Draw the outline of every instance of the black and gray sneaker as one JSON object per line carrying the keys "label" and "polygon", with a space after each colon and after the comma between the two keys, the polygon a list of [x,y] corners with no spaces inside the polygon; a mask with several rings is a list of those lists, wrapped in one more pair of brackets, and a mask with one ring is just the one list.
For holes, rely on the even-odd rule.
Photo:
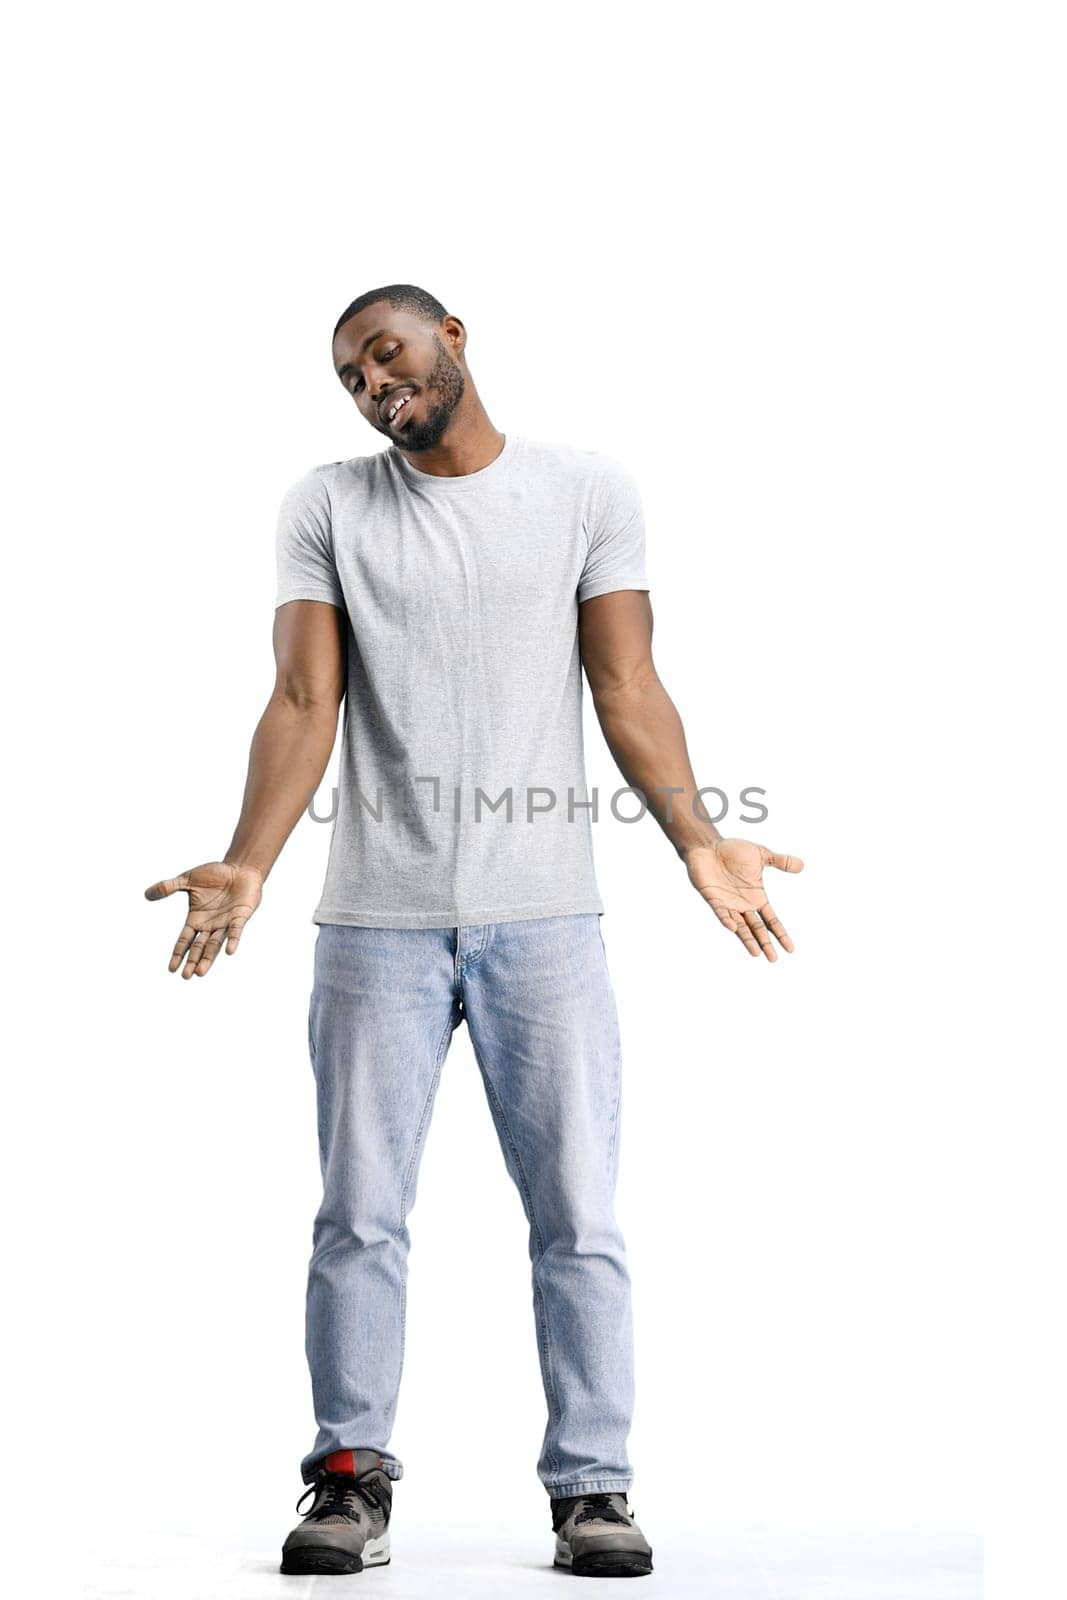
{"label": "black and gray sneaker", "polygon": [[287,1574],[345,1574],[359,1572],[362,1568],[390,1563],[389,1527],[393,1487],[376,1450],[362,1449],[337,1451],[327,1456],[296,1507],[298,1512],[308,1492],[315,1492],[311,1510],[284,1541],[280,1571]]}
{"label": "black and gray sneaker", "polygon": [[556,1538],[555,1566],[568,1569],[577,1575],[626,1577],[649,1574],[653,1569],[651,1549],[628,1506],[626,1493],[597,1493],[551,1499],[552,1523]]}

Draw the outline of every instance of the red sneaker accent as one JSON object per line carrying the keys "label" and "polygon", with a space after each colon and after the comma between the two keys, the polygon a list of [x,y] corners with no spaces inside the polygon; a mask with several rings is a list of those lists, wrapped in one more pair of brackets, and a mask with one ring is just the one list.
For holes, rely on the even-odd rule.
{"label": "red sneaker accent", "polygon": [[[324,1465],[327,1470],[338,1473],[356,1475],[357,1469],[354,1457],[355,1453],[351,1448],[330,1453],[325,1459]],[[383,1465],[381,1455],[374,1452],[376,1465],[380,1470]],[[370,1453],[364,1450],[363,1455]]]}

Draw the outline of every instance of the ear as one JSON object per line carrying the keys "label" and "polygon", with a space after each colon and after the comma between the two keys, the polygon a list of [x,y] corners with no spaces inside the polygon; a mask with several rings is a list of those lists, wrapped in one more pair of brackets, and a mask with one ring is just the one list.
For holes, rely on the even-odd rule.
{"label": "ear", "polygon": [[458,358],[463,354],[467,340],[467,336],[465,326],[459,318],[450,314],[441,320],[440,332],[443,339],[453,355]]}

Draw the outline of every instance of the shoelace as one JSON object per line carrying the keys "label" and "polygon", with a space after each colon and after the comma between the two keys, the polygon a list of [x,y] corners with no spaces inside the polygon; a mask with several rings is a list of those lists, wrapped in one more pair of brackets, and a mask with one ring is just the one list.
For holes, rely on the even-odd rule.
{"label": "shoelace", "polygon": [[325,1516],[338,1514],[359,1517],[354,1496],[358,1496],[370,1507],[378,1509],[383,1508],[383,1500],[374,1485],[346,1474],[333,1473],[324,1470],[320,1472],[300,1497],[295,1508],[299,1514],[303,1503],[309,1493],[322,1493],[322,1500],[316,1502],[305,1520],[317,1520]]}
{"label": "shoelace", "polygon": [[599,1520],[618,1523],[629,1526],[629,1518],[623,1515],[611,1502],[609,1494],[600,1492],[580,1497],[580,1508],[575,1518],[575,1525],[592,1520]]}

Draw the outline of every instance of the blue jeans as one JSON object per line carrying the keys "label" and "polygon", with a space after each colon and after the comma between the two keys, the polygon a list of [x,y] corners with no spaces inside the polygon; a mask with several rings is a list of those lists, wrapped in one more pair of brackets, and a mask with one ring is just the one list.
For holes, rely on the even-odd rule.
{"label": "blue jeans", "polygon": [[318,1435],[300,1470],[307,1484],[329,1453],[354,1447],[378,1450],[391,1479],[404,1475],[401,1460],[387,1449],[396,1409],[404,1352],[410,1211],[440,1073],[455,1028],[465,1019],[509,1174],[519,1190],[529,1227],[535,1329],[548,1417],[536,1471],[550,1495],[629,1490],[633,1480],[627,1449],[634,1395],[631,1287],[622,1235],[612,1213],[619,1158],[621,1064],[617,1011],[597,912],[453,928],[393,929],[322,924],[317,935],[308,1038],[316,1082],[323,1199],[315,1220],[307,1297],[306,1343]]}

